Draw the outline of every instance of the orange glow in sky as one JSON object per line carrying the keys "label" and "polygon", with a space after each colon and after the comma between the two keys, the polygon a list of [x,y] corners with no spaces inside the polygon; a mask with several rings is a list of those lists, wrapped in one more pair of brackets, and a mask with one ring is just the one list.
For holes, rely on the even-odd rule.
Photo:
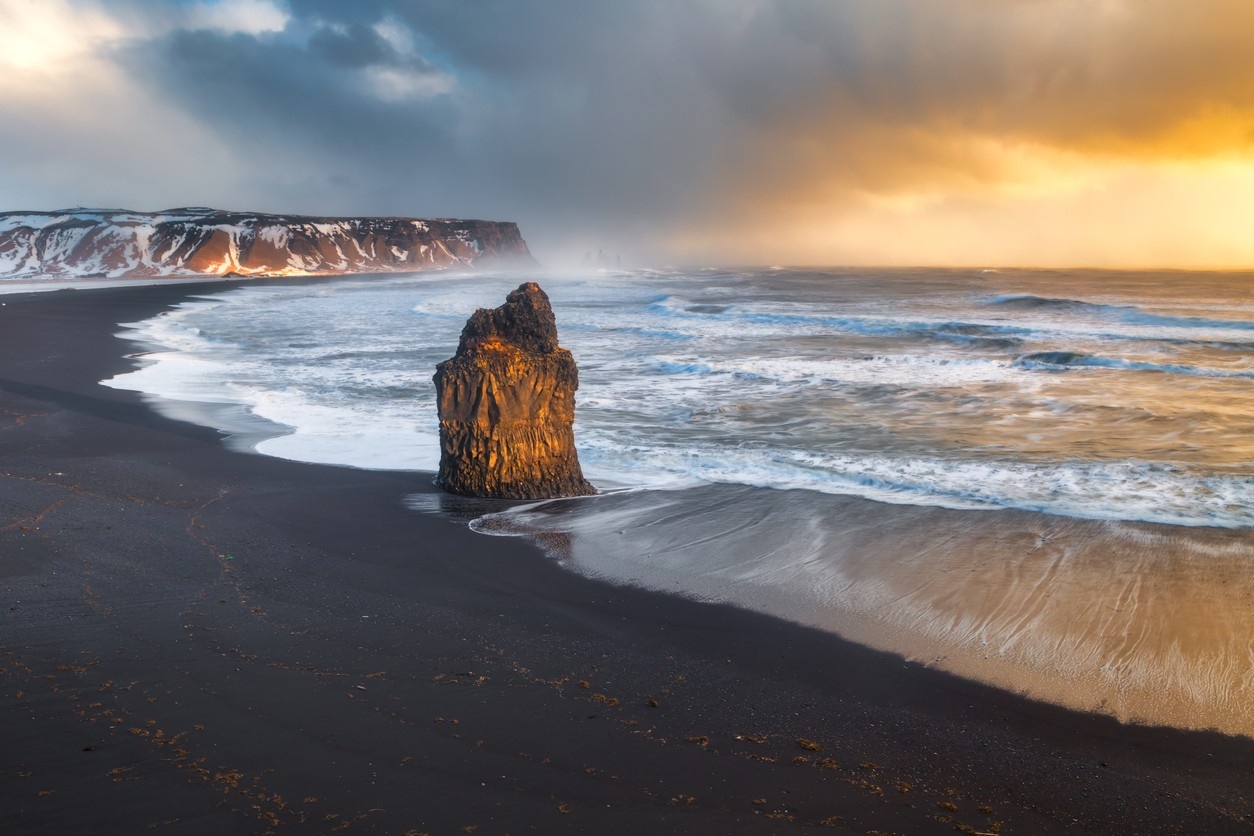
{"label": "orange glow in sky", "polygon": [[609,4],[502,4],[486,16],[454,3],[305,4],[278,0],[0,0],[0,177],[8,210],[103,205],[149,210],[189,204],[296,213],[483,217],[517,221],[543,262],[603,249],[633,263],[1251,267],[1254,255],[1254,3],[1249,0],[698,0],[677,4],[630,0]]}
{"label": "orange glow in sky", "polygon": [[1254,4],[1224,0],[1189,5],[1168,0],[1107,0],[1103,2],[961,0],[915,4],[915,21],[889,15],[867,18],[861,36],[865,52],[834,63],[856,69],[813,76],[811,86],[778,103],[769,121],[737,140],[729,165],[716,171],[714,221],[685,227],[671,239],[676,249],[696,259],[731,253],[749,263],[1157,266],[1239,267],[1254,264],[1254,47]]}

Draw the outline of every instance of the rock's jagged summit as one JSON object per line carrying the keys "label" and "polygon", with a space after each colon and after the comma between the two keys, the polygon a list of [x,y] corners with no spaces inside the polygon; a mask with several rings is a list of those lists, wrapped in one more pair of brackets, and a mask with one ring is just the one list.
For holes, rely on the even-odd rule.
{"label": "rock's jagged summit", "polygon": [[530,281],[509,294],[505,304],[493,310],[479,309],[467,321],[455,356],[439,364],[435,373],[441,441],[441,459],[437,485],[455,494],[510,499],[537,499],[595,494],[595,488],[584,479],[575,449],[573,433],[574,395],[579,383],[572,353],[559,346],[555,319],[548,297],[539,285]]}
{"label": "rock's jagged summit", "polygon": [[515,223],[493,221],[388,217],[337,218],[224,211],[204,208],[187,208],[151,213],[101,209],[0,213],[0,278],[33,277],[83,277],[120,278],[202,276],[266,276],[417,271],[495,263],[535,264]]}

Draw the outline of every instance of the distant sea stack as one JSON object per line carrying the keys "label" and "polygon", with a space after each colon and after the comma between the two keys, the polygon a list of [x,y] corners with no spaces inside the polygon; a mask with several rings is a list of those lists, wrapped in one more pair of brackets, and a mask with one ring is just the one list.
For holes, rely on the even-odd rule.
{"label": "distant sea stack", "polygon": [[437,484],[447,491],[463,495],[512,499],[535,499],[596,494],[595,488],[584,479],[577,457],[573,437],[574,397],[579,381],[572,353],[558,345],[556,322],[547,294],[535,283],[528,282],[509,294],[502,307],[476,310],[464,327],[455,357],[438,364],[434,379],[437,391],[441,449],[441,458]]}
{"label": "distant sea stack", "polygon": [[535,265],[516,223],[475,220],[401,218],[397,217],[341,218],[232,212],[203,208],[190,208],[148,213],[114,210],[79,209],[50,212],[0,212],[0,278],[36,277],[107,278],[318,275],[352,273],[401,272],[488,265]]}

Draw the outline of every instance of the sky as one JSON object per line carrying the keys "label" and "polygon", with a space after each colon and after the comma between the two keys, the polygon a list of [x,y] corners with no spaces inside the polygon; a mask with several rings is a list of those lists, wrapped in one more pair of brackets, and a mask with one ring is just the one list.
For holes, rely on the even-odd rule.
{"label": "sky", "polygon": [[692,264],[1254,267],[1254,2],[1235,0],[616,0],[0,0],[0,210],[43,210],[85,206],[154,210],[191,205],[285,213],[487,218],[516,221],[542,263],[557,263],[600,249],[633,265]]}

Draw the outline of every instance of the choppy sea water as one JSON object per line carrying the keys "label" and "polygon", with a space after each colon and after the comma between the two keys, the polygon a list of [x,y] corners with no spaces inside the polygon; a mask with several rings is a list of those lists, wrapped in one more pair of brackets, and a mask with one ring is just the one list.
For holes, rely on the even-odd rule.
{"label": "choppy sea water", "polygon": [[453,351],[469,312],[498,304],[523,279],[538,279],[554,301],[561,338],[580,366],[576,435],[586,474],[610,496],[510,510],[475,523],[485,533],[543,531],[555,555],[573,569],[603,577],[753,607],[1047,698],[1128,718],[1254,733],[1254,276],[1233,273],[774,269],[620,272],[572,277],[419,275],[286,286],[255,284],[196,300],[127,330],[149,349],[139,370],[108,383],[153,394],[168,409],[231,429],[263,418],[271,434],[255,446],[268,455],[365,467],[434,470],[438,459],[432,370]]}

